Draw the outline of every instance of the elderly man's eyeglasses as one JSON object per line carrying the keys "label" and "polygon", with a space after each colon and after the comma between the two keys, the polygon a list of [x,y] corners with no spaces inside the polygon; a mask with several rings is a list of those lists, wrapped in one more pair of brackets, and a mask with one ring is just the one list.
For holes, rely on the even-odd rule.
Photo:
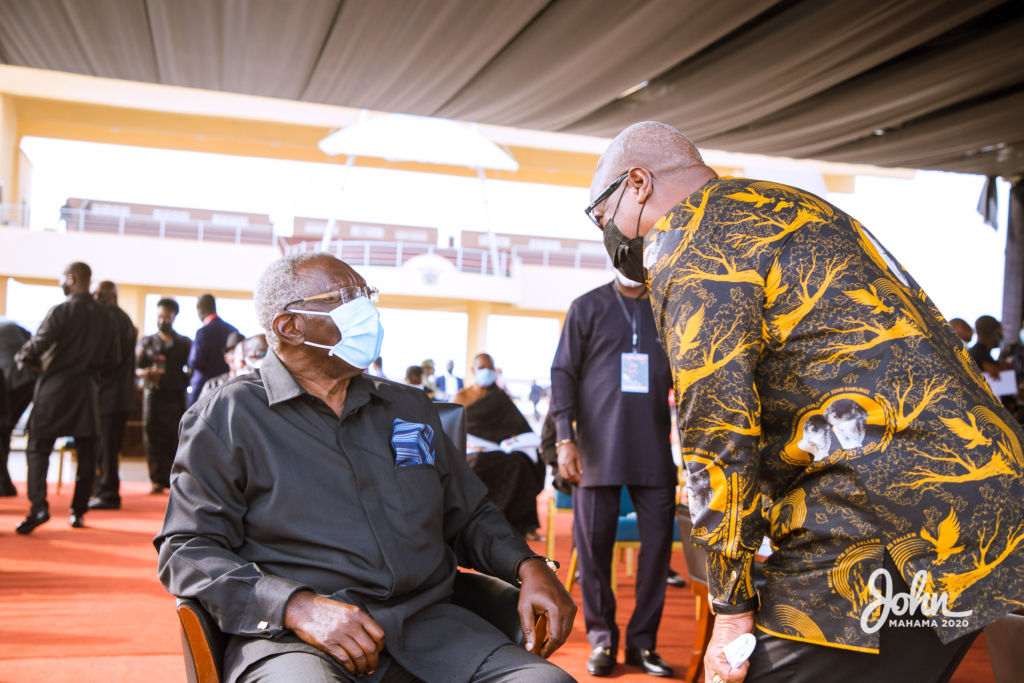
{"label": "elderly man's eyeglasses", "polygon": [[587,216],[599,229],[603,229],[598,218],[593,215],[593,211],[603,202],[610,197],[628,176],[628,172],[621,175],[617,178],[601,192],[595,200],[588,206],[584,210]]}
{"label": "elderly man's eyeglasses", "polygon": [[323,304],[332,307],[350,302],[360,298],[366,298],[377,304],[379,292],[376,287],[348,286],[350,287],[343,287],[339,290],[304,298],[290,302],[284,306],[284,310],[288,310],[290,306],[301,303],[309,303],[313,302]]}

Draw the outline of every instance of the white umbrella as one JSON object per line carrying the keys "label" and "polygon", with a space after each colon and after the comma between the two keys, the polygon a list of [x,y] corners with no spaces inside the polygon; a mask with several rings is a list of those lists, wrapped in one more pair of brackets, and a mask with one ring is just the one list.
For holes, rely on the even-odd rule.
{"label": "white umbrella", "polygon": [[[345,166],[349,170],[358,156],[380,158],[395,162],[415,162],[440,165],[458,166],[476,169],[483,188],[487,169],[515,172],[520,167],[515,160],[497,145],[480,134],[474,125],[469,126],[445,119],[401,114],[389,114],[368,119],[364,109],[358,122],[331,134],[318,143],[319,148],[327,155],[349,155]],[[490,253],[496,276],[498,272],[497,250],[493,233],[488,225]],[[336,220],[332,216],[324,235],[321,248],[327,250]],[[485,213],[487,203],[484,192]]]}

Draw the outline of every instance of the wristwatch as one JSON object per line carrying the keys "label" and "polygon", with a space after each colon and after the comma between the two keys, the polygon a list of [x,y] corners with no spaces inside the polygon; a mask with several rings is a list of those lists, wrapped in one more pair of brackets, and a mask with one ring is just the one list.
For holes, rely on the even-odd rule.
{"label": "wristwatch", "polygon": [[514,568],[514,578],[519,586],[522,582],[519,575],[520,569],[523,563],[529,560],[538,559],[543,560],[548,567],[556,576],[560,565],[558,562],[543,556],[534,554],[536,555],[528,555],[524,556],[518,560]]}
{"label": "wristwatch", "polygon": [[559,441],[555,444],[555,448],[557,449],[564,445],[571,443],[575,443],[575,439],[568,438],[570,439],[564,439]]}
{"label": "wristwatch", "polygon": [[741,614],[759,609],[759,595],[755,594],[754,596],[742,602],[736,604],[732,604],[714,600],[710,600],[710,611],[715,615],[732,615]]}

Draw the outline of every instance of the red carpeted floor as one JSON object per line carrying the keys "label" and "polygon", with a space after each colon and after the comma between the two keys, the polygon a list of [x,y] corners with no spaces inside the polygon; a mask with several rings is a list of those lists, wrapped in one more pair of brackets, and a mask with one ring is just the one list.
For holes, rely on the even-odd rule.
{"label": "red carpeted floor", "polygon": [[[156,579],[156,553],[150,541],[162,523],[166,496],[147,496],[148,484],[122,483],[123,507],[120,511],[91,512],[87,516],[88,529],[72,530],[66,520],[71,486],[65,486],[60,497],[51,492],[51,521],[26,538],[13,533],[28,507],[25,497],[0,498],[0,683],[44,682],[77,683],[112,681],[157,683],[185,681],[179,633],[172,600]],[[669,588],[658,649],[682,678],[694,637],[694,601],[688,589]],[[584,670],[589,650],[581,610],[568,643],[551,659],[582,681],[591,680]],[[978,639],[953,680],[957,683],[991,683],[993,679],[983,638]],[[558,515],[556,557],[566,569],[569,563],[571,514]],[[633,598],[632,579],[625,576],[625,564],[619,564],[620,626],[624,632]],[[611,677],[626,681],[650,681],[637,670],[620,664]],[[685,576],[685,563],[677,552],[672,563]],[[535,544],[537,552],[545,552],[541,544]],[[542,521],[546,506],[541,498]],[[573,596],[580,601],[578,587]]]}

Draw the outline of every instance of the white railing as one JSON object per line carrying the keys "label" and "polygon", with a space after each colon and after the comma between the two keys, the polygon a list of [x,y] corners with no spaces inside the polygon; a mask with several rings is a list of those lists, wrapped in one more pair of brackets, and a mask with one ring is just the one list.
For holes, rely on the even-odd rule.
{"label": "white railing", "polygon": [[141,214],[115,214],[102,211],[61,207],[61,217],[67,232],[86,232],[124,236],[150,237],[160,239],[174,239],[271,246],[274,242],[272,225],[239,221],[222,222],[187,218],[172,215],[166,216],[157,216]]}
{"label": "white railing", "polygon": [[30,207],[26,204],[11,204],[5,203],[0,205],[0,225],[8,227],[29,227],[30,215]]}

